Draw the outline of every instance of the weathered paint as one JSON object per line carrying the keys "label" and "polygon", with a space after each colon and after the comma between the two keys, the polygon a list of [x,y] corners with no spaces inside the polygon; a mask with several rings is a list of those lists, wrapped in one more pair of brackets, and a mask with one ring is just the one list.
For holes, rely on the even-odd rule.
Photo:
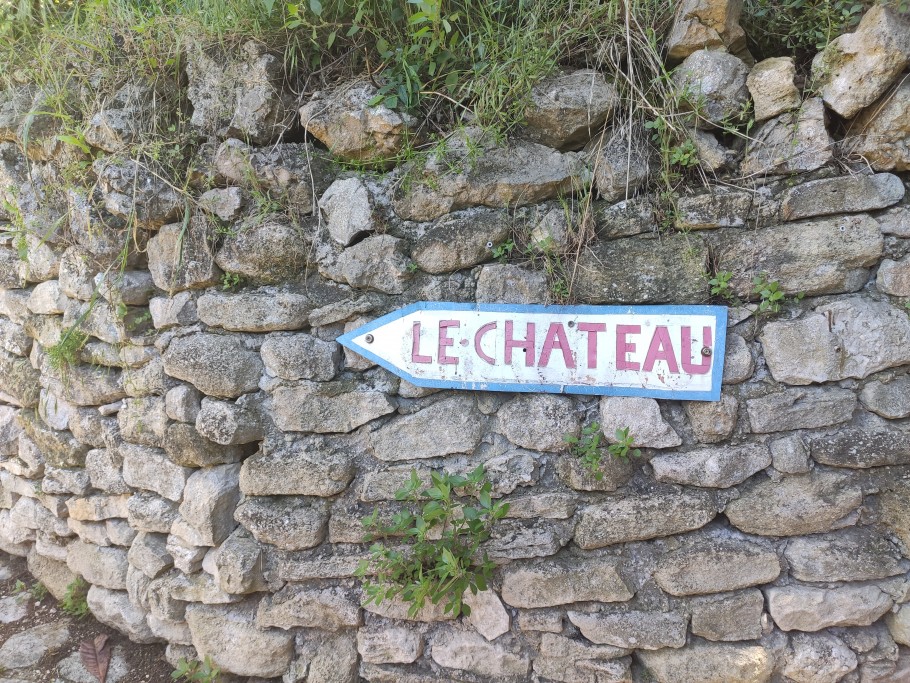
{"label": "weathered paint", "polygon": [[382,317],[340,337],[338,342],[418,386],[475,390],[566,393],[654,397],[714,401],[720,398],[727,314],[725,306],[545,306],[419,302]]}

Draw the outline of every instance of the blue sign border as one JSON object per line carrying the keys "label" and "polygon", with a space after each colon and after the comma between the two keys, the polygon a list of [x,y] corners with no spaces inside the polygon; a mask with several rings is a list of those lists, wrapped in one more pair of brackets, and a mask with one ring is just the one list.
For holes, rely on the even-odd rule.
{"label": "blue sign border", "polygon": [[[726,341],[727,308],[723,306],[701,305],[611,306],[582,305],[578,306],[498,304],[430,302],[417,302],[385,315],[341,336],[336,340],[342,345],[417,386],[428,388],[514,392],[647,397],[680,400],[720,401]],[[475,382],[418,378],[373,353],[372,351],[354,342],[354,338],[372,331],[388,323],[420,310],[478,311],[504,313],[602,314],[631,314],[714,315],[716,320],[716,338],[714,342],[712,361],[712,388],[708,391],[682,391],[610,386]]]}

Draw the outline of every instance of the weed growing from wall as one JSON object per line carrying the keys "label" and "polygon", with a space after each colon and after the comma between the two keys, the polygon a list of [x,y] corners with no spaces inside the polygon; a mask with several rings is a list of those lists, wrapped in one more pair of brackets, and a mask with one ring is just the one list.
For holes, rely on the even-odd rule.
{"label": "weed growing from wall", "polygon": [[582,429],[581,436],[566,435],[562,439],[569,445],[571,455],[578,458],[583,467],[598,481],[602,480],[604,475],[603,466],[603,459],[606,453],[615,458],[641,457],[641,449],[633,448],[634,440],[629,428],[618,428],[614,433],[615,442],[608,444],[605,449],[601,444],[603,435],[599,422],[594,422]]}

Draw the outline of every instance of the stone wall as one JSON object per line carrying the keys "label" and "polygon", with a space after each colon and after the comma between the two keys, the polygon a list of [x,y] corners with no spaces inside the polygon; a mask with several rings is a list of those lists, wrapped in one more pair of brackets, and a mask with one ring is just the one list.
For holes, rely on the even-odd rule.
{"label": "stone wall", "polygon": [[[290,99],[277,88],[273,59],[251,43],[233,55],[191,55],[186,76],[200,146],[188,195],[120,153],[142,124],[127,96],[84,121],[94,160],[81,190],[62,174],[85,154],[59,143],[54,120],[31,113],[40,96],[27,83],[0,94],[0,194],[6,201],[0,256],[0,549],[27,558],[31,573],[59,598],[77,574],[91,584],[87,600],[94,615],[140,642],[166,642],[171,659],[210,656],[226,673],[287,683],[542,680],[569,683],[643,681],[674,683],[904,681],[910,679],[910,261],[910,204],[904,194],[910,168],[910,32],[897,16],[879,7],[819,57],[817,96],[799,94],[788,58],[750,66],[734,16],[713,27],[682,12],[671,36],[677,76],[711,103],[691,136],[710,182],[680,194],[669,220],[645,182],[655,160],[608,133],[617,90],[596,72],[558,74],[537,88],[525,130],[500,145],[469,129],[455,133],[444,150],[382,174],[345,171],[328,158],[377,162],[396,154],[414,120],[369,102],[374,86],[356,82],[316,96],[299,111],[308,142],[282,142]],[[597,235],[580,249],[570,295],[577,303],[709,303],[709,274],[729,270],[732,298],[721,402],[436,391],[412,386],[336,344],[340,334],[413,301],[551,303],[567,294],[523,258],[497,264],[493,251],[518,234],[530,248],[557,254],[570,246],[578,210],[563,198],[592,184],[597,197],[589,209]],[[469,599],[473,614],[454,620],[429,606],[412,619],[399,603],[364,606],[355,568],[368,554],[361,519],[397,510],[394,493],[414,469],[465,472],[481,464],[510,511],[484,549],[498,566],[493,587]],[[628,427],[642,457],[606,460],[603,479],[595,479],[566,448],[563,439],[596,421],[608,435]],[[710,127],[751,100],[759,122],[744,148]],[[763,274],[789,294],[779,314],[757,312],[751,278]]]}

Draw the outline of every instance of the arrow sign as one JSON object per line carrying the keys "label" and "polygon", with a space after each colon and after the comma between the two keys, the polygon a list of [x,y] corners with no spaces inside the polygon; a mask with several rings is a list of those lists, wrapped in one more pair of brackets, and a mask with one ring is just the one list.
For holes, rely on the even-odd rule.
{"label": "arrow sign", "polygon": [[713,401],[720,400],[727,317],[725,306],[547,306],[419,302],[388,314],[338,338],[339,343],[416,385],[424,387],[473,390],[614,395]]}

